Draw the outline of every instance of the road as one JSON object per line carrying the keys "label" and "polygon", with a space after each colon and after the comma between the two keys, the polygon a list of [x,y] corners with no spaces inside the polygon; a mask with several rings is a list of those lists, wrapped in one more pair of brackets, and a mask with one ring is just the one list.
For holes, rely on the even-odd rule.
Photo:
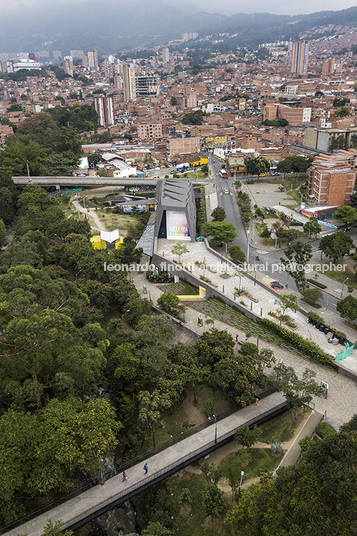
{"label": "road", "polygon": [[[284,256],[284,250],[272,251],[268,251],[261,249],[258,237],[255,231],[253,222],[250,223],[250,230],[247,238],[247,232],[236,200],[236,196],[234,186],[235,179],[222,179],[219,174],[219,170],[223,167],[223,163],[210,154],[209,159],[209,164],[213,174],[217,193],[218,205],[225,209],[227,222],[233,223],[236,228],[238,236],[231,244],[237,244],[246,255],[246,262],[252,265],[256,264],[259,265],[264,264],[264,275],[278,281],[285,286],[288,290],[296,292],[300,297],[301,295],[297,288],[293,279],[285,272],[276,272],[277,266],[280,262],[280,258]],[[336,313],[336,306],[339,299],[323,291],[323,297],[319,303],[324,308]],[[331,262],[323,257],[318,249],[318,242],[312,243],[313,255],[310,263]],[[357,231],[354,230],[354,235],[350,234],[355,240]],[[261,258],[258,262],[256,259],[257,255]],[[228,194],[223,193],[228,189]]]}
{"label": "road", "polygon": [[[218,205],[224,209],[226,213],[226,221],[233,224],[237,231],[238,237],[230,244],[236,244],[241,248],[244,253],[247,249],[247,236],[244,223],[241,217],[240,210],[237,203],[234,187],[234,179],[222,179],[219,175],[219,171],[224,165],[212,155],[209,155],[209,164],[214,176],[214,182],[216,186]],[[228,194],[223,193],[228,189]]]}

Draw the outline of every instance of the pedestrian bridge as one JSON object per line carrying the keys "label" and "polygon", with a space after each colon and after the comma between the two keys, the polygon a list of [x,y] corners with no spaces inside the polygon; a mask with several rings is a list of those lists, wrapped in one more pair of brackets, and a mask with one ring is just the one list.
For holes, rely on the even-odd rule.
{"label": "pedestrian bridge", "polygon": [[[242,409],[219,421],[187,437],[126,470],[127,480],[122,483],[122,474],[113,477],[106,481],[104,485],[97,485],[36,517],[19,525],[15,528],[7,527],[6,536],[26,535],[31,536],[42,536],[43,528],[49,520],[62,520],[64,529],[75,529],[120,504],[173,474],[195,461],[204,457],[233,439],[235,429],[244,424],[250,426],[258,425],[283,412],[287,406],[285,399],[282,394],[275,392],[258,401],[258,405],[254,404]],[[147,462],[149,470],[147,476],[142,466]]]}

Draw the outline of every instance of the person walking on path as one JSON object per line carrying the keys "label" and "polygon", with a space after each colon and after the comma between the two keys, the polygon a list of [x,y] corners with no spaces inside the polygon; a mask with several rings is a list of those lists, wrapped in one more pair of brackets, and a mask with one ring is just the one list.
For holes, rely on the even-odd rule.
{"label": "person walking on path", "polygon": [[146,462],[144,466],[145,467],[143,467],[145,471],[145,474],[149,473],[148,472],[148,466]]}
{"label": "person walking on path", "polygon": [[123,479],[122,480],[123,482],[128,478],[124,470],[123,473]]}

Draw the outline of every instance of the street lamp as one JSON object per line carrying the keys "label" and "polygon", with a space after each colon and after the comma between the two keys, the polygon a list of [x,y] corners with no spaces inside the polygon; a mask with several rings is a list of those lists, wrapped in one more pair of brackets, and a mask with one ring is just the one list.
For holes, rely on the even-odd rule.
{"label": "street lamp", "polygon": [[122,321],[123,319],[123,318],[125,315],[126,314],[132,310],[127,310],[121,315]]}
{"label": "street lamp", "polygon": [[213,415],[215,422],[215,436],[214,443],[217,444],[217,423],[216,416],[215,414]]}
{"label": "street lamp", "polygon": [[349,279],[348,277],[343,281],[341,291],[341,300],[343,297],[343,291],[344,283]]}

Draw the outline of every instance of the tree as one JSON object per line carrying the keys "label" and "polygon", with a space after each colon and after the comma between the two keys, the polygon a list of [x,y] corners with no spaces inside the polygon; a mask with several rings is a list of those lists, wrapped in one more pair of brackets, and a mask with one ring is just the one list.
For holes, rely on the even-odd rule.
{"label": "tree", "polygon": [[68,530],[64,531],[62,530],[63,524],[62,520],[51,521],[51,520],[44,526],[43,531],[43,536],[73,536],[75,532]]}
{"label": "tree", "polygon": [[255,397],[254,384],[264,387],[265,381],[261,369],[256,366],[256,359],[251,357],[240,356],[226,357],[215,364],[211,380],[211,384],[220,391],[232,406],[236,404],[243,406],[249,405]]}
{"label": "tree", "polygon": [[179,496],[179,503],[181,504],[185,504],[190,505],[192,502],[192,497],[189,488],[183,488]]}
{"label": "tree", "polygon": [[153,444],[154,449],[156,445],[155,440],[155,431],[157,426],[163,427],[165,422],[161,420],[161,413],[164,409],[168,409],[171,405],[171,403],[167,397],[159,393],[159,390],[154,390],[151,395],[148,391],[141,391],[138,396],[139,405],[139,413],[138,417],[141,423],[150,428],[152,432]]}
{"label": "tree", "polygon": [[239,246],[235,244],[228,246],[227,251],[233,261],[237,263],[244,263],[245,261],[245,255]]}
{"label": "tree", "polygon": [[301,156],[292,155],[279,162],[277,165],[277,171],[280,173],[293,173],[306,172],[310,165],[312,159],[307,159]]}
{"label": "tree", "polygon": [[311,449],[314,444],[314,442],[310,435],[307,435],[299,441],[299,445],[302,453],[304,453]]}
{"label": "tree", "polygon": [[9,410],[0,417],[0,457],[3,469],[0,474],[0,519],[4,522],[13,521],[22,511],[22,497],[34,497],[40,494],[47,494],[52,491],[63,493],[69,489],[73,476],[79,472],[93,472],[98,475],[103,460],[112,456],[117,443],[116,436],[121,425],[116,419],[115,412],[111,404],[102,398],[81,402],[72,398],[62,402],[56,399],[52,400],[45,408],[33,414]]}
{"label": "tree", "polygon": [[3,223],[8,224],[12,221],[15,214],[14,206],[13,197],[11,190],[7,187],[1,185],[1,178],[0,181],[0,218],[5,222]]}
{"label": "tree", "polygon": [[271,231],[267,228],[269,227],[265,227],[261,233],[260,236],[263,238],[270,238],[271,236]]}
{"label": "tree", "polygon": [[213,211],[211,215],[213,219],[213,221],[224,221],[226,217],[226,213],[223,207],[217,206]]}
{"label": "tree", "polygon": [[346,205],[347,206],[342,206],[337,209],[332,215],[337,221],[341,223],[345,223],[347,229],[348,225],[357,221],[357,213],[356,209],[350,206]]}
{"label": "tree", "polygon": [[195,344],[195,348],[197,352],[197,356],[212,369],[215,364],[226,357],[233,357],[233,351],[235,344],[231,335],[225,331],[220,331],[213,327],[211,330],[204,332],[200,338]]}
{"label": "tree", "polygon": [[165,311],[171,315],[177,317],[179,316],[180,312],[183,312],[184,306],[180,303],[180,299],[174,293],[166,292],[161,295],[157,301],[158,305]]}
{"label": "tree", "polygon": [[271,165],[268,159],[264,157],[256,157],[258,158],[251,159],[246,162],[246,173],[250,175],[259,175],[257,176],[267,173],[270,169]]}
{"label": "tree", "polygon": [[236,238],[237,234],[235,226],[231,223],[225,222],[207,222],[204,227],[206,235],[213,237],[212,242],[217,245],[220,246],[225,243],[231,242]]}
{"label": "tree", "polygon": [[5,225],[2,219],[0,219],[0,248],[5,243],[6,235],[6,230]]}
{"label": "tree", "polygon": [[357,299],[351,295],[348,295],[347,297],[339,301],[336,308],[342,318],[347,318],[352,322],[356,320],[357,318]]}
{"label": "tree", "polygon": [[203,173],[207,175],[209,171],[209,169],[208,164],[203,164],[201,167],[202,174]]}
{"label": "tree", "polygon": [[322,228],[320,224],[318,223],[317,218],[313,217],[312,216],[303,226],[303,230],[304,234],[310,238],[317,235],[321,232]]}
{"label": "tree", "polygon": [[173,248],[172,247],[171,253],[175,254],[173,255],[178,255],[179,259],[179,264],[181,261],[180,259],[182,254],[189,253],[189,251],[185,244],[184,244],[181,242],[177,242]]}
{"label": "tree", "polygon": [[203,116],[206,115],[202,110],[196,110],[198,111],[186,113],[183,117],[182,120],[182,124],[195,125],[200,125],[202,124]]}
{"label": "tree", "polygon": [[309,369],[305,369],[301,378],[298,378],[293,368],[280,364],[274,367],[275,375],[269,376],[269,382],[283,393],[290,407],[295,408],[297,415],[297,408],[302,405],[308,405],[314,396],[321,396],[322,392],[321,388],[314,379],[317,373]]}
{"label": "tree", "polygon": [[287,309],[291,309],[295,311],[298,307],[297,302],[297,298],[298,297],[293,294],[284,294],[280,296],[278,300],[278,304],[280,308],[279,314],[280,326],[281,324],[283,319],[285,315]]}
{"label": "tree", "polygon": [[314,306],[318,306],[318,302],[323,298],[323,294],[321,290],[317,288],[308,288],[310,289],[306,289],[303,293],[304,297],[304,301],[310,305]]}
{"label": "tree", "polygon": [[172,532],[167,528],[159,522],[154,522],[150,521],[147,527],[141,532],[141,536],[172,536]]}
{"label": "tree", "polygon": [[279,219],[273,223],[271,227],[274,232],[277,239],[278,239],[280,245],[282,239],[287,239],[288,237],[288,231],[286,227],[286,223],[283,221]]}
{"label": "tree", "polygon": [[187,380],[191,383],[193,388],[194,404],[197,405],[197,399],[196,395],[197,387],[205,382],[208,378],[210,374],[210,370],[208,366],[205,366],[201,364],[192,363],[190,366]]}
{"label": "tree", "polygon": [[248,449],[249,449],[257,442],[260,437],[262,433],[262,429],[256,426],[250,429],[247,425],[243,425],[236,428],[234,435],[234,438],[239,444]]}
{"label": "tree", "polygon": [[285,269],[286,272],[293,277],[299,291],[303,292],[308,286],[305,275],[305,268],[312,256],[312,248],[310,244],[305,244],[299,241],[297,243],[288,247],[285,252],[286,259],[282,258],[280,260]]}
{"label": "tree", "polygon": [[206,516],[210,515],[217,518],[221,516],[227,509],[227,505],[224,499],[224,493],[214,484],[210,484],[202,491],[202,499],[205,512]]}
{"label": "tree", "polygon": [[101,161],[102,157],[103,156],[99,153],[94,153],[88,156],[88,163],[94,165],[95,168],[100,161]]}
{"label": "tree", "polygon": [[221,474],[220,467],[213,463],[210,464],[208,461],[204,461],[200,467],[201,470],[205,477],[208,484],[212,484],[217,485],[222,475]]}
{"label": "tree", "polygon": [[335,136],[331,138],[331,141],[329,147],[329,151],[332,152],[333,150],[340,149],[348,149],[346,137],[342,135],[336,136],[335,134]]}
{"label": "tree", "polygon": [[339,433],[317,442],[304,454],[302,462],[293,467],[279,468],[276,478],[267,480],[263,483],[254,483],[242,494],[238,503],[227,513],[225,524],[232,534],[240,533],[251,536],[260,536],[264,534],[273,534],[280,535],[287,534],[302,535],[309,534],[314,535],[337,534],[347,536],[356,530],[356,487],[350,484],[355,480],[357,456],[355,445],[357,436],[355,428],[344,425]]}
{"label": "tree", "polygon": [[338,231],[332,234],[324,236],[320,241],[319,245],[319,249],[328,257],[333,259],[334,264],[339,259],[344,257],[348,253],[353,246],[353,242],[352,238],[341,231]]}
{"label": "tree", "polygon": [[334,115],[338,117],[345,117],[351,115],[351,110],[347,107],[342,107],[335,111]]}

